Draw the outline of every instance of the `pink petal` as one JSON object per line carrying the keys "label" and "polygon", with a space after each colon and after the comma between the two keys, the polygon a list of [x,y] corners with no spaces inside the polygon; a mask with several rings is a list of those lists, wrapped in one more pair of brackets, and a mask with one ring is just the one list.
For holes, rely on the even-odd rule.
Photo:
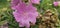
{"label": "pink petal", "polygon": [[58,6],[58,2],[54,2],[54,4],[53,2],[54,6]]}
{"label": "pink petal", "polygon": [[29,13],[28,18],[29,19],[31,23],[35,24],[36,22],[36,18],[38,15],[38,13],[37,12],[31,13],[29,11],[28,15]]}
{"label": "pink petal", "polygon": [[39,4],[40,2],[40,0],[31,0],[31,2],[35,4]]}
{"label": "pink petal", "polygon": [[23,26],[27,27],[25,28],[30,27],[29,21],[27,20],[22,20],[19,24],[20,27],[25,27]]}

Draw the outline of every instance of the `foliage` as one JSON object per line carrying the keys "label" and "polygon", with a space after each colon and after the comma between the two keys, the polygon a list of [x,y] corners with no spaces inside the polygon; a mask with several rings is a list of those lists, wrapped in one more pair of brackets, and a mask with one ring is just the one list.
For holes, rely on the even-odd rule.
{"label": "foliage", "polygon": [[[10,3],[11,0],[0,0],[0,25],[2,25],[6,22],[8,22],[8,24],[9,28],[19,28],[19,26],[17,22],[15,20],[12,14],[13,11],[10,6],[11,6]],[[39,5],[35,5],[37,8],[39,13],[45,14],[44,13],[45,11],[49,9],[54,11],[54,13],[57,9],[58,16],[60,20],[60,6],[55,7],[54,5],[53,7],[53,4],[54,0],[41,0]],[[38,27],[37,23],[36,25],[31,27],[32,28],[37,28]],[[59,28],[60,28],[60,26],[56,27]],[[55,11],[55,9],[56,9],[56,10]],[[55,14],[56,14],[56,13],[55,12]]]}

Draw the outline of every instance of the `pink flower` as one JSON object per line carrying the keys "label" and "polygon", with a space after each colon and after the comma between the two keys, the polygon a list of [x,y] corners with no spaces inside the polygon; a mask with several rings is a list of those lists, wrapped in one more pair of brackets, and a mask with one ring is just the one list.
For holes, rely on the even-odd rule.
{"label": "pink flower", "polygon": [[36,4],[40,4],[40,0],[31,0],[32,3]]}
{"label": "pink flower", "polygon": [[20,0],[11,0],[11,7],[14,11],[16,8],[14,8],[18,5],[19,1]]}
{"label": "pink flower", "polygon": [[[20,0],[11,0],[11,6],[13,7],[11,7],[14,11],[16,8],[15,7],[22,1]],[[39,4],[40,2],[40,0],[28,0],[28,2],[36,4]],[[24,2],[24,4],[25,4],[25,3]]]}
{"label": "pink flower", "polygon": [[54,2],[54,4],[53,2],[54,6],[58,6],[58,2]]}
{"label": "pink flower", "polygon": [[[12,6],[13,4],[12,9],[15,10],[13,13],[14,16],[16,21],[19,22],[19,26],[22,27],[26,26],[26,28],[29,28],[30,26],[30,22],[34,24],[36,23],[36,18],[38,15],[37,8],[36,8],[31,4],[33,3],[31,3],[27,5],[26,4],[25,2],[22,2],[22,0],[13,0],[12,4]],[[17,1],[18,1],[18,2],[17,3]]]}

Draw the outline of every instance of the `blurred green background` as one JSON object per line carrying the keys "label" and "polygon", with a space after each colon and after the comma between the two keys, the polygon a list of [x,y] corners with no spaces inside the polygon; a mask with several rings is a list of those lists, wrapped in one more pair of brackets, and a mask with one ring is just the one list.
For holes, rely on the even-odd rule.
{"label": "blurred green background", "polygon": [[[7,23],[9,28],[19,28],[19,27],[18,23],[14,20],[14,18],[12,14],[13,11],[10,6],[12,5],[10,5],[11,3],[10,4],[11,0],[0,0],[0,26],[4,24],[6,21]],[[37,7],[38,11],[39,12],[43,14],[45,11],[45,10],[50,9],[54,11],[56,10],[54,10],[55,8],[58,12],[57,11],[59,19],[60,19],[60,6],[55,7],[54,8],[53,3],[55,0],[41,0],[39,5],[34,5]],[[38,25],[36,25],[31,28],[38,28]],[[56,27],[59,28],[60,28],[60,27]]]}

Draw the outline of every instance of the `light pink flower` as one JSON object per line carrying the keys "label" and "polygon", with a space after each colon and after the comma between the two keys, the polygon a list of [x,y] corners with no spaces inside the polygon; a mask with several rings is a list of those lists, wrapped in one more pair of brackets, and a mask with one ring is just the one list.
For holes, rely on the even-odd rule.
{"label": "light pink flower", "polygon": [[[36,18],[38,15],[37,8],[36,8],[31,4],[33,3],[31,3],[27,5],[25,4],[27,3],[20,1],[22,0],[14,0],[12,3],[13,7],[12,5],[12,9],[16,10],[13,12],[13,16],[14,15],[16,21],[19,22],[19,26],[22,27],[26,26],[26,28],[29,28],[30,26],[30,22],[34,24],[36,23]],[[14,1],[15,1],[15,2],[14,3]],[[17,1],[19,2],[16,2]],[[16,4],[17,3],[19,4]]]}
{"label": "light pink flower", "polygon": [[40,0],[31,0],[32,3],[36,4],[40,4]]}
{"label": "light pink flower", "polygon": [[58,2],[54,2],[54,4],[53,2],[54,6],[58,6]]}

